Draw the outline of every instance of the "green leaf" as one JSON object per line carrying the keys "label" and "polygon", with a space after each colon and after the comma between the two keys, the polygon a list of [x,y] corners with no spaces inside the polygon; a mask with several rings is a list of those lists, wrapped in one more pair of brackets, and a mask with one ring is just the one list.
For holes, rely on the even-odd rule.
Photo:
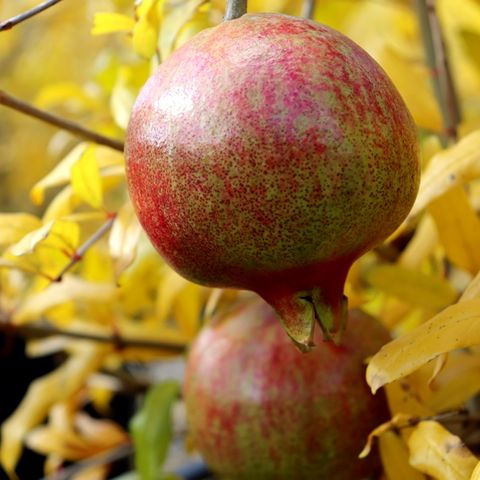
{"label": "green leaf", "polygon": [[176,381],[167,381],[150,388],[146,395],[143,406],[130,421],[130,431],[133,438],[135,453],[135,464],[140,480],[163,480],[166,476],[161,470],[172,438],[173,430],[171,416],[171,408],[181,389]]}

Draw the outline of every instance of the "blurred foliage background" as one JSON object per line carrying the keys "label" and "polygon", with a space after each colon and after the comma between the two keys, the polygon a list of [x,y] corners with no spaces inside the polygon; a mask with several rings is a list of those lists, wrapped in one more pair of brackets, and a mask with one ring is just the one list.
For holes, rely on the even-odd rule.
{"label": "blurred foliage background", "polygon": [[[141,445],[148,455],[136,456],[136,472],[148,479],[149,461],[161,470],[173,434],[169,419],[179,391],[172,383],[160,383],[139,366],[153,363],[167,366],[195,338],[204,318],[238,296],[238,292],[214,291],[188,283],[166,267],[140,231],[125,190],[122,152],[79,139],[70,133],[0,106],[0,326],[4,334],[26,337],[28,356],[36,358],[57,354],[56,369],[32,382],[21,403],[2,425],[0,463],[12,479],[25,445],[45,456],[45,474],[55,479],[61,466],[108,454],[98,466],[87,463],[76,471],[74,478],[108,478],[110,454]],[[443,33],[461,117],[453,126],[444,116],[452,104],[448,91],[434,92],[442,72],[428,67],[418,7],[422,3],[406,0],[316,0],[313,18],[346,33],[378,60],[400,90],[418,125],[424,169],[419,197],[408,219],[386,244],[362,257],[353,267],[346,286],[351,306],[365,308],[390,328],[395,340],[371,360],[366,377],[373,390],[385,386],[393,419],[371,434],[378,438],[386,479],[478,479],[480,362],[480,277],[480,187],[480,2],[476,0],[437,0],[436,17]],[[0,33],[0,89],[42,109],[70,119],[94,131],[122,141],[131,106],[141,86],[158,64],[196,33],[223,20],[224,0],[86,0],[79,2],[64,0],[32,19]],[[112,399],[122,391],[142,392],[154,384],[130,429],[107,417]],[[249,11],[274,11],[301,16],[305,6],[302,0],[249,0]],[[0,0],[0,19],[7,19],[38,4],[32,0]],[[162,421],[153,440],[140,437],[138,424]]]}

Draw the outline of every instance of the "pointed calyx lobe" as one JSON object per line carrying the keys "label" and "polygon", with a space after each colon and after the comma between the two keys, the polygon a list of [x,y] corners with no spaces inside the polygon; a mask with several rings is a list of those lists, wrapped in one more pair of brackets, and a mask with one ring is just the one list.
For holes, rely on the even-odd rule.
{"label": "pointed calyx lobe", "polygon": [[310,349],[314,321],[319,322],[327,339],[342,329],[345,306],[343,286],[349,267],[357,257],[385,239],[400,224],[413,204],[419,181],[416,128],[395,86],[370,56],[345,36],[327,27],[308,20],[274,14],[246,15],[200,33],[166,60],[144,86],[134,106],[126,137],[127,178],[130,194],[141,223],[159,252],[172,267],[189,280],[206,285],[254,290],[274,306],[291,338],[304,350]]}

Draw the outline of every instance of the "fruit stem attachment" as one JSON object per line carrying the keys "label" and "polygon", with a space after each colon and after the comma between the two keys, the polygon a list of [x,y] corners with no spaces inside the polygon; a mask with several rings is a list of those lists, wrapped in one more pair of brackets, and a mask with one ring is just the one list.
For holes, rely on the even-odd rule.
{"label": "fruit stem attachment", "polygon": [[242,16],[247,13],[247,0],[227,0],[227,4],[225,16],[224,21],[234,20]]}
{"label": "fruit stem attachment", "polygon": [[314,332],[315,324],[318,323],[322,331],[324,340],[339,344],[343,333],[345,329],[348,316],[348,300],[343,294],[331,295],[324,295],[321,289],[315,288],[309,291],[291,292],[281,292],[276,291],[273,295],[268,292],[264,292],[260,295],[273,306],[286,332],[299,350],[303,352],[310,352],[315,345],[314,340]]}

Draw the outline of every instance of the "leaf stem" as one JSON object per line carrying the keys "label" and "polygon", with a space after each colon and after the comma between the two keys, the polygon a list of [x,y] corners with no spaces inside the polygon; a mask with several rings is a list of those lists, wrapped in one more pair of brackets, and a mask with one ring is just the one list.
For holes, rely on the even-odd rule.
{"label": "leaf stem", "polygon": [[227,21],[236,19],[247,13],[247,0],[227,0],[227,4],[225,16],[223,21]]}
{"label": "leaf stem", "polygon": [[302,17],[305,18],[309,19],[313,19],[316,2],[316,0],[304,0],[303,6],[302,9]]}
{"label": "leaf stem", "polygon": [[109,214],[107,221],[95,232],[91,236],[71,255],[70,260],[57,276],[52,279],[52,282],[61,282],[64,275],[80,261],[88,250],[90,248],[104,235],[109,231],[113,224],[116,218],[116,214]]}
{"label": "leaf stem", "polygon": [[0,89],[0,104],[7,107],[35,118],[49,124],[70,132],[75,135],[98,144],[104,145],[113,149],[124,152],[124,145],[121,141],[107,137],[92,131],[70,120],[58,116],[42,110],[17,98]]}
{"label": "leaf stem", "polygon": [[56,4],[62,0],[47,0],[35,7],[0,23],[0,32],[8,30],[21,23],[42,12]]}
{"label": "leaf stem", "polygon": [[434,91],[442,113],[445,135],[452,142],[457,141],[457,130],[461,117],[458,99],[454,85],[441,27],[436,10],[435,0],[416,0],[419,19],[427,62],[431,72],[432,80]]}

